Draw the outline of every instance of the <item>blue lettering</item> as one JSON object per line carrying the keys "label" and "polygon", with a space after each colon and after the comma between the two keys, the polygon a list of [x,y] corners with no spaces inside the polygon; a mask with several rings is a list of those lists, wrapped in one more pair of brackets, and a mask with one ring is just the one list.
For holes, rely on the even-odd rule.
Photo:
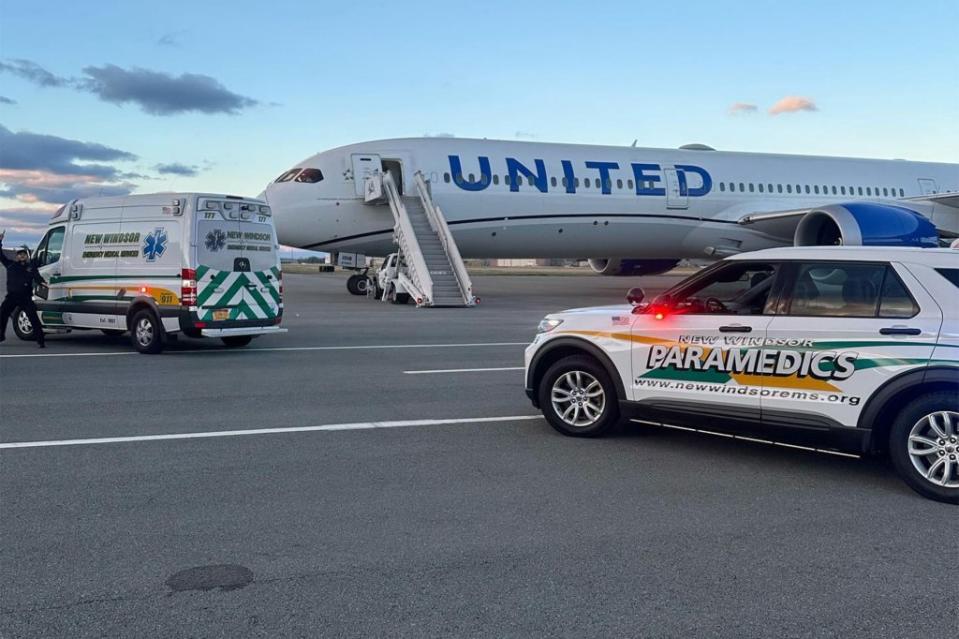
{"label": "blue lettering", "polygon": [[536,174],[514,158],[506,158],[507,170],[510,177],[510,191],[515,192],[519,190],[519,181],[516,176],[520,173],[532,180],[537,189],[541,192],[546,193],[548,189],[547,176],[544,160],[539,159],[535,159]]}
{"label": "blue lettering", "polygon": [[702,187],[686,189],[690,197],[701,197],[706,195],[712,190],[712,183],[711,176],[703,169],[699,167],[691,165],[675,165],[680,181],[680,185],[681,189],[686,188],[686,181],[685,172],[694,173],[700,176],[702,183]]}
{"label": "blue lettering", "polygon": [[665,188],[659,187],[646,187],[644,183],[649,182],[656,183],[661,182],[661,178],[657,175],[652,175],[645,173],[648,171],[660,171],[661,167],[657,164],[651,164],[631,163],[636,183],[636,194],[643,196],[666,196]]}
{"label": "blue lettering", "polygon": [[599,170],[603,195],[604,194],[611,194],[611,181],[609,175],[610,169],[619,169],[619,164],[615,162],[601,162],[587,161],[585,164],[587,168]]}
{"label": "blue lettering", "polygon": [[491,171],[489,158],[485,156],[479,156],[480,178],[479,182],[468,181],[464,179],[460,159],[457,154],[448,156],[452,177],[454,182],[459,188],[469,191],[481,191],[485,189],[490,185],[491,179]]}
{"label": "blue lettering", "polygon": [[571,194],[575,194],[576,192],[575,180],[576,180],[571,161],[565,160],[561,161],[563,167],[564,177],[566,185],[565,186],[566,193]]}

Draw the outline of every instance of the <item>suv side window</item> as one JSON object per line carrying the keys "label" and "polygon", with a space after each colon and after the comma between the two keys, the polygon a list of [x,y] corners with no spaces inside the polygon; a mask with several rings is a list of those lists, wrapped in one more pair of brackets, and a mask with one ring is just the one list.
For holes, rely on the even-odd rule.
{"label": "suv side window", "polygon": [[886,268],[879,311],[879,317],[886,318],[910,318],[916,315],[920,309],[893,268],[891,266]]}
{"label": "suv side window", "polygon": [[918,309],[914,301],[893,269],[886,264],[868,264],[849,262],[818,262],[797,264],[787,314],[794,316],[831,317],[856,317],[869,318],[880,317],[899,318],[912,317]]}
{"label": "suv side window", "polygon": [[691,314],[761,315],[766,311],[778,265],[766,262],[727,261],[706,272],[700,277],[673,292],[667,292],[670,306],[675,313]]}

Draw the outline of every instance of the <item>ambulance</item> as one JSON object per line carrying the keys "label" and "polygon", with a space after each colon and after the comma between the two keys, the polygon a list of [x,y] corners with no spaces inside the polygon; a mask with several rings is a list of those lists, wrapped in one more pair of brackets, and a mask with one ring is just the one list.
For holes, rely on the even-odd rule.
{"label": "ambulance", "polygon": [[928,498],[959,504],[959,251],[952,249],[832,246],[783,248],[740,254],[712,265],[649,301],[641,289],[631,289],[623,306],[575,309],[546,316],[525,355],[527,395],[555,429],[567,435],[593,437],[608,433],[620,420],[630,419],[860,455],[886,452],[905,483]]}
{"label": "ambulance", "polygon": [[47,285],[34,291],[42,328],[32,326],[24,312],[14,312],[14,329],[20,339],[34,339],[34,331],[58,332],[78,330],[99,330],[111,336],[129,332],[133,348],[142,353],[157,353],[175,336],[219,338],[228,347],[244,346],[257,336],[286,332],[279,326],[283,315],[282,280],[277,239],[270,207],[260,200],[229,195],[194,193],[163,193],[75,200],[57,209],[33,256]]}

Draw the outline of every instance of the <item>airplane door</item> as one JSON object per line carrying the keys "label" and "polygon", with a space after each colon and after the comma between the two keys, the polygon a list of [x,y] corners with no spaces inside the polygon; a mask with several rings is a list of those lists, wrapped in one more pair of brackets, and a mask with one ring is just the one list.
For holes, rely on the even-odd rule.
{"label": "airplane door", "polygon": [[381,160],[379,155],[362,154],[352,154],[352,169],[354,180],[355,194],[358,196],[365,196],[365,180],[375,172],[380,172],[382,169]]}
{"label": "airplane door", "polygon": [[667,209],[684,209],[688,208],[688,196],[686,190],[685,185],[681,185],[679,176],[676,169],[665,168],[664,172],[666,179],[666,187]]}
{"label": "airplane door", "polygon": [[924,178],[919,178],[918,181],[920,189],[922,195],[932,195],[938,193],[938,187],[934,179]]}

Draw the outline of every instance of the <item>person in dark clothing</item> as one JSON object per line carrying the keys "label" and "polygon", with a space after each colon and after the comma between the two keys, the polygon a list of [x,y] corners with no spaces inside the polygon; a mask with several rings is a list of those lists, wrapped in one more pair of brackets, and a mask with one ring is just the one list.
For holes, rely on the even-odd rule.
{"label": "person in dark clothing", "polygon": [[25,246],[16,251],[15,259],[11,260],[4,255],[2,249],[2,242],[5,234],[0,231],[0,261],[6,270],[7,295],[0,306],[0,341],[4,341],[7,321],[14,309],[19,307],[26,313],[33,327],[39,348],[45,348],[44,337],[37,311],[32,298],[34,284],[46,284],[35,266],[29,258],[29,252]]}

